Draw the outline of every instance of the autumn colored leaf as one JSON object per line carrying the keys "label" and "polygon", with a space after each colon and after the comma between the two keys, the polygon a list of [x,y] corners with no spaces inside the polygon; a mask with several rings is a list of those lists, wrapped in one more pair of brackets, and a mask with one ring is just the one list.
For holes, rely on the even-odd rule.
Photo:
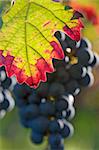
{"label": "autumn colored leaf", "polygon": [[59,59],[63,59],[64,55],[61,47],[57,40],[54,36],[54,33],[58,30],[64,30],[66,34],[67,34],[73,39],[78,41],[80,38],[80,31],[83,26],[78,16],[75,19],[75,11],[72,9],[64,10],[64,5],[63,7],[60,3],[56,3],[50,0],[16,0],[16,1],[12,8],[4,15],[3,16],[3,25],[0,31],[0,65],[5,65],[7,73],[9,77],[13,75],[15,75],[19,83],[23,83],[24,82],[30,86],[36,88],[40,81],[46,82],[46,72],[52,73],[54,70],[52,63],[52,59],[54,58]]}
{"label": "autumn colored leaf", "polygon": [[70,3],[70,7],[71,6],[75,9],[82,13],[89,22],[92,23],[92,24],[96,29],[98,32],[99,35],[99,13],[95,7],[94,4],[93,6],[91,2],[89,5],[83,5],[73,1],[71,1]]}

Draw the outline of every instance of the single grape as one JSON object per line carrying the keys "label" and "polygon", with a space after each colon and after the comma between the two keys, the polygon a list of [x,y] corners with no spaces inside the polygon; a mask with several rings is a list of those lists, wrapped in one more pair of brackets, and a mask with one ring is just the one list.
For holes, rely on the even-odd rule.
{"label": "single grape", "polygon": [[[50,146],[51,150],[64,150],[64,145],[62,141],[62,144],[59,145],[52,145],[52,146]],[[63,140],[62,140],[63,141]]]}
{"label": "single grape", "polygon": [[49,92],[48,95],[50,96],[57,97],[61,95],[65,92],[65,90],[63,85],[57,82],[53,82],[50,86],[49,88]]}
{"label": "single grape", "polygon": [[4,102],[3,100],[0,104],[0,110],[7,110],[8,109],[10,104],[9,101],[5,98],[4,97]]}
{"label": "single grape", "polygon": [[78,95],[80,93],[81,89],[79,83],[75,80],[70,80],[70,81],[66,86],[66,90],[72,94],[74,95]]}
{"label": "single grape", "polygon": [[59,133],[60,131],[60,126],[57,120],[55,119],[53,120],[51,120],[49,124],[49,131],[52,133]]}
{"label": "single grape", "polygon": [[89,86],[89,87],[93,85],[94,81],[94,77],[92,73],[90,72],[88,72],[85,77],[83,77],[80,81],[79,79],[79,84],[84,87]]}
{"label": "single grape", "polygon": [[40,106],[40,111],[41,115],[47,116],[51,116],[55,114],[55,108],[53,102],[49,101],[47,101],[40,103],[40,104],[39,108]]}
{"label": "single grape", "polygon": [[62,114],[62,112],[56,112],[55,115],[56,118],[59,119],[63,119],[64,117]]}
{"label": "single grape", "polygon": [[[57,75],[57,69],[62,68],[60,67],[64,68],[66,64],[65,65],[65,61],[61,60],[60,61],[56,59],[53,59],[53,64],[56,70],[55,74],[56,73],[55,75]],[[54,79],[55,81],[55,78]]]}
{"label": "single grape", "polygon": [[63,138],[68,138],[68,137],[72,136],[73,132],[73,126],[69,123],[66,122],[63,129],[61,130],[61,134]]}
{"label": "single grape", "polygon": [[46,117],[40,116],[36,118],[31,121],[30,125],[33,131],[40,133],[42,133],[42,134],[46,132],[48,129],[49,121]]}
{"label": "single grape", "polygon": [[11,111],[14,107],[15,106],[15,102],[13,97],[10,91],[6,89],[4,90],[3,90],[5,97],[9,102],[9,106],[7,110],[7,111]]}
{"label": "single grape", "polygon": [[61,134],[57,133],[58,134],[50,134],[49,137],[49,143],[51,147],[52,150],[55,150],[63,144],[62,139],[63,141]]}
{"label": "single grape", "polygon": [[[47,81],[49,84],[54,82],[55,81],[56,75],[57,74],[56,71],[51,74],[49,72],[47,75]],[[54,59],[53,58],[53,60],[54,60]]]}
{"label": "single grape", "polygon": [[36,90],[37,94],[41,97],[47,97],[48,93],[49,86],[47,82],[45,83],[41,83],[37,89]]}
{"label": "single grape", "polygon": [[31,137],[31,141],[36,144],[40,144],[44,141],[43,140],[44,135],[40,133],[36,132],[33,130],[32,129]]}
{"label": "single grape", "polygon": [[99,65],[99,57],[97,53],[94,53],[94,58],[91,64],[88,64],[92,67],[94,67]]}
{"label": "single grape", "polygon": [[1,67],[0,70],[0,80],[1,82],[5,80],[7,76],[6,77],[6,73],[3,67]]}
{"label": "single grape", "polygon": [[92,49],[92,46],[90,42],[87,38],[82,38],[80,41],[79,46],[77,46],[77,48],[82,49],[87,48]]}
{"label": "single grape", "polygon": [[66,68],[61,67],[57,69],[57,81],[63,84],[65,84],[69,81],[69,77],[70,77],[68,72],[64,69]]}
{"label": "single grape", "polygon": [[39,116],[39,107],[35,104],[29,104],[29,105],[22,107],[19,112],[22,117],[28,119],[28,120],[31,119],[35,118]]}
{"label": "single grape", "polygon": [[26,98],[32,93],[33,89],[32,89],[28,86],[25,84],[22,85],[16,84],[13,91],[16,97],[19,98]]}
{"label": "single grape", "polygon": [[18,106],[20,108],[28,105],[28,103],[27,99],[20,98],[16,98],[15,96],[15,100],[16,106]]}
{"label": "single grape", "polygon": [[41,100],[40,99],[40,98],[34,90],[28,97],[27,99],[30,104],[34,104],[32,103],[36,104],[39,104]]}
{"label": "single grape", "polygon": [[30,128],[30,124],[31,124],[30,120],[28,120],[25,118],[22,117],[24,116],[19,115],[20,117],[20,122],[22,126],[26,128]]}
{"label": "single grape", "polygon": [[56,111],[62,112],[62,111],[67,109],[68,107],[68,101],[67,101],[62,98],[58,100],[58,102],[57,100],[55,104],[56,108]]}
{"label": "single grape", "polygon": [[8,78],[8,77],[3,81],[2,80],[1,85],[4,89],[8,89],[10,86],[12,82],[11,78]]}
{"label": "single grape", "polygon": [[87,72],[85,67],[81,67],[83,66],[78,63],[73,65],[72,65],[69,71],[72,78],[76,79],[80,79],[87,74],[85,73]]}
{"label": "single grape", "polygon": [[78,58],[78,61],[81,65],[86,66],[87,66],[92,63],[93,59],[94,59],[94,55],[92,51],[90,49],[84,48],[86,49],[81,49],[77,51],[76,57]]}
{"label": "single grape", "polygon": [[67,110],[66,109],[66,114],[65,118],[68,120],[72,120],[74,118],[75,114],[75,110],[73,106],[71,107]]}

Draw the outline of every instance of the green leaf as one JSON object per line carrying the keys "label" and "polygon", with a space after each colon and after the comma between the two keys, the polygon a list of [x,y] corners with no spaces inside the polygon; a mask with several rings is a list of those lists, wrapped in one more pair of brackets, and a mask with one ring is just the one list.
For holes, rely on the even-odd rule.
{"label": "green leaf", "polygon": [[59,3],[56,3],[50,0],[16,0],[15,4],[6,15],[3,16],[3,22],[4,20],[3,26],[0,32],[0,64],[6,66],[6,71],[7,69],[8,76],[16,75],[18,81],[21,83],[25,82],[26,83],[32,87],[37,87],[38,83],[41,81],[45,82],[46,80],[46,72],[53,72],[54,70],[52,63],[52,58],[63,59],[64,55],[61,47],[57,40],[54,36],[54,33],[58,30],[63,30],[73,39],[79,40],[80,36],[80,30],[82,27],[82,25],[79,19],[70,19],[74,16],[75,11],[71,9],[66,11],[63,6]]}

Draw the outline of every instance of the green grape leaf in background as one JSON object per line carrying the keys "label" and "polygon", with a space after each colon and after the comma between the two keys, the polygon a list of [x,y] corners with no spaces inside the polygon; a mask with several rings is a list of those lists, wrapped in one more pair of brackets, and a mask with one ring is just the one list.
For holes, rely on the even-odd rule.
{"label": "green grape leaf in background", "polygon": [[72,9],[65,10],[63,5],[59,3],[54,2],[51,0],[16,0],[14,5],[10,9],[7,13],[2,16],[3,21],[3,25],[0,31],[0,65],[4,65],[6,68],[7,73],[9,77],[13,75],[15,75],[19,83],[23,83],[24,82],[30,86],[36,88],[37,86],[40,82],[41,81],[45,82],[46,80],[46,72],[52,73],[54,70],[52,63],[52,59],[54,58],[58,59],[62,59],[64,58],[64,54],[60,45],[57,40],[54,36],[54,33],[58,30],[64,30],[65,33],[73,39],[77,41],[80,39],[80,31],[83,26],[80,20],[79,16],[79,14],[77,18],[77,14],[79,13]]}

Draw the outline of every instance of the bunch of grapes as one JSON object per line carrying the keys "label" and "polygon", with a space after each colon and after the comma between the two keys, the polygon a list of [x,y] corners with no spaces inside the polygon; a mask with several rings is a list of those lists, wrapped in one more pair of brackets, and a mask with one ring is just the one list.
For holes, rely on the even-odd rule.
{"label": "bunch of grapes", "polygon": [[32,129],[31,130],[31,141],[34,143],[38,144],[42,143],[45,137],[48,137],[49,145],[50,149],[53,150],[63,150],[64,148],[64,139],[65,139],[72,136],[74,131],[74,129],[70,121],[74,116],[75,114],[74,101],[76,97],[81,91],[84,87],[91,87],[94,81],[94,77],[92,72],[92,68],[97,65],[98,65],[99,58],[97,54],[92,51],[92,48],[90,42],[86,39],[82,39],[78,42],[76,42],[62,32],[58,31],[55,33],[55,37],[57,38],[61,45],[64,52],[65,56],[64,60],[57,60],[53,59],[53,63],[56,70],[54,73],[48,75],[47,77],[48,79],[46,83],[41,83],[37,89],[33,89],[29,87],[25,84],[21,85],[17,84],[14,89],[14,93],[16,97],[16,104],[19,109],[20,122],[24,127]]}
{"label": "bunch of grapes", "polygon": [[10,111],[14,108],[15,104],[15,101],[14,100],[11,92],[12,92],[14,87],[16,83],[16,81],[14,77],[10,78],[8,78],[4,67],[1,67],[0,70],[0,118],[3,118],[5,116],[6,112]]}

